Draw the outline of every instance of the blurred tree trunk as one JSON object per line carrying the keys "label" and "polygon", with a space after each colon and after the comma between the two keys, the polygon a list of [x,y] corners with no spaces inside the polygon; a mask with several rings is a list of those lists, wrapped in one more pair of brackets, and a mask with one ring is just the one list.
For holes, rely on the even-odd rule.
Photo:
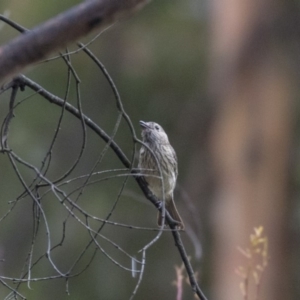
{"label": "blurred tree trunk", "polygon": [[292,109],[295,87],[294,73],[289,62],[289,51],[279,27],[287,21],[282,10],[284,5],[271,0],[238,1],[234,0],[214,0],[212,6],[211,25],[212,43],[210,92],[217,111],[212,132],[212,151],[214,159],[217,186],[216,193],[216,202],[213,213],[214,234],[213,271],[213,291],[212,299],[228,300],[243,299],[239,286],[241,279],[235,274],[234,269],[246,264],[246,260],[237,250],[238,245],[244,248],[249,244],[249,235],[253,232],[253,228],[262,225],[269,240],[269,265],[263,277],[259,299],[290,299],[289,277],[291,273],[288,269],[288,215],[289,193],[288,189],[289,177],[289,157],[292,139],[293,114]]}

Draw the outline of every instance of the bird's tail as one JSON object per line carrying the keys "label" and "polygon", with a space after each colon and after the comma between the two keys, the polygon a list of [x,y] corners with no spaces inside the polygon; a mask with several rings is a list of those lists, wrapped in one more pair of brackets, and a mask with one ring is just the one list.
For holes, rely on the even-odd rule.
{"label": "bird's tail", "polygon": [[[178,223],[179,224],[175,226],[179,228],[177,229],[184,229],[184,224],[178,212],[172,196],[172,198],[170,199],[166,199],[165,206],[166,209],[169,213],[172,219]],[[158,212],[158,225],[161,226],[162,224],[162,216],[161,212]]]}

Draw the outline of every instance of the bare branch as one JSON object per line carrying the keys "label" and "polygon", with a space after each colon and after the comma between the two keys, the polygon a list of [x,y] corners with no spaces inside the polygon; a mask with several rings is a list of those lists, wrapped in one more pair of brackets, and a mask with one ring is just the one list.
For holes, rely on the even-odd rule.
{"label": "bare branch", "polygon": [[[84,115],[81,116],[79,111],[74,107],[71,104],[67,103],[62,99],[58,97],[53,95],[40,86],[23,75],[20,75],[16,80],[21,81],[25,85],[36,91],[46,99],[55,104],[60,106],[65,105],[66,110],[71,113],[75,116],[80,119],[82,117],[87,126],[97,133],[103,140],[110,144],[111,148],[122,162],[126,168],[130,168],[131,164],[126,156],[115,142],[97,125],[90,119]],[[182,242],[180,234],[178,230],[176,230],[176,225],[177,225],[166,210],[165,213],[166,221],[172,230],[174,240],[184,264],[191,284],[192,288],[199,298],[201,300],[206,300],[205,296],[201,290],[196,280],[193,269],[187,256],[185,248]],[[160,201],[152,194],[147,185],[143,177],[139,176],[138,170],[132,169],[132,173],[135,177],[136,180],[147,199],[151,201],[159,211],[163,209]],[[141,250],[144,251],[145,247]]]}
{"label": "bare branch", "polygon": [[0,48],[0,82],[11,76],[16,74],[25,68],[47,57],[52,53],[61,49],[73,42],[93,31],[105,28],[114,22],[131,14],[139,9],[146,4],[150,0],[94,0],[92,1],[85,1],[77,6],[40,25],[33,29],[18,37],[6,45]]}
{"label": "bare branch", "polygon": [[[25,263],[24,270],[18,279],[12,279],[18,283],[17,290],[22,282],[27,282],[30,288],[30,283],[44,278],[35,278],[31,273],[33,269],[42,258],[46,258],[57,274],[44,279],[66,278],[66,290],[69,294],[68,279],[77,276],[86,270],[92,262],[97,252],[101,252],[116,265],[124,270],[136,272],[135,268],[129,268],[119,262],[104,249],[100,243],[101,239],[107,242],[131,259],[141,264],[138,281],[130,299],[135,296],[143,277],[146,260],[146,252],[162,234],[164,227],[160,228],[159,234],[141,250],[142,254],[142,261],[141,263],[110,239],[99,233],[106,224],[111,224],[131,228],[138,228],[133,226],[126,226],[109,221],[111,215],[121,196],[128,178],[133,176],[146,197],[159,210],[163,212],[166,222],[170,227],[175,242],[188,274],[192,289],[200,300],[207,300],[198,285],[192,267],[188,258],[179,232],[176,228],[177,223],[171,218],[161,201],[152,194],[140,172],[134,168],[134,161],[136,149],[140,141],[136,136],[133,124],[125,111],[118,91],[113,81],[103,65],[93,53],[86,46],[79,44],[81,50],[85,52],[100,69],[109,83],[114,94],[119,114],[113,134],[109,135],[86,115],[81,111],[81,105],[79,84],[80,80],[71,64],[69,52],[63,57],[68,67],[68,80],[66,93],[64,100],[52,94],[39,85],[23,75],[20,75],[3,87],[2,92],[12,89],[9,113],[2,129],[2,152],[7,154],[24,191],[5,215],[2,220],[11,212],[18,201],[26,196],[30,197],[36,211],[34,218],[33,234],[30,251]],[[24,34],[0,49],[0,82],[8,77],[41,60],[70,43],[98,28],[103,29],[117,20],[130,14],[146,4],[150,0],[92,0],[83,3],[37,27],[30,31],[11,21],[0,15],[0,19]],[[21,102],[14,106],[14,101],[17,91],[26,86],[33,90],[47,100],[61,107],[61,113],[51,145],[42,163],[42,167],[38,168],[28,163],[16,155],[8,145],[7,139],[9,131],[9,124],[13,116],[14,108]],[[114,205],[106,218],[102,219],[93,216],[77,205],[77,201],[87,187],[95,182],[90,180],[96,172],[96,168],[110,147],[126,168],[127,173],[111,176],[114,178],[123,176],[125,179],[118,194]],[[47,179],[46,174],[51,161],[52,149],[59,131],[61,122],[65,112],[68,112],[81,121],[83,136],[83,145],[77,160],[68,172],[55,182]],[[52,259],[53,251],[56,247],[61,246],[65,237],[65,226],[69,215],[86,229],[91,238],[67,272],[62,272]],[[81,186],[68,193],[58,189],[57,181],[63,186],[72,180],[62,182],[73,170],[82,157],[86,136],[86,128],[90,128],[105,141],[106,145],[89,174],[85,176],[79,176],[73,180],[82,177],[84,182]],[[55,245],[50,235],[48,220],[43,208],[42,198],[48,191],[52,192],[69,214],[63,223],[62,236],[60,242]],[[131,159],[127,158],[118,144],[113,140],[121,121],[121,117],[125,120],[131,132],[133,145],[133,149]],[[33,262],[33,257],[39,222],[44,223],[47,240],[47,251]],[[76,79],[77,107],[72,106],[67,100],[69,92],[71,72]],[[17,162],[34,171],[36,176],[31,185],[27,183],[18,167]],[[96,247],[89,261],[79,272],[74,273],[91,244]],[[93,220],[103,222],[98,229],[93,229]],[[41,195],[40,188],[50,185],[50,189]],[[12,280],[11,278],[1,276],[1,280]],[[109,177],[100,179],[106,181]],[[70,199],[74,195],[75,200]],[[8,288],[5,282],[1,282]],[[78,192],[78,197],[74,194]]]}

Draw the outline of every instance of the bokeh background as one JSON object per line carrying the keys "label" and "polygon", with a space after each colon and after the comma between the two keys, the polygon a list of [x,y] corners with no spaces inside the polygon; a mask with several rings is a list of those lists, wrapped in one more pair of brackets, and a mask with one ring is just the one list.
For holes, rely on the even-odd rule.
{"label": "bokeh background", "polygon": [[[298,23],[292,23],[297,15],[297,5],[290,10],[290,3],[276,7],[277,1],[261,1],[266,5],[261,7],[254,1],[246,1],[241,5],[233,1],[155,0],[129,19],[114,24],[89,46],[105,66],[116,84],[125,109],[139,134],[138,120],[153,121],[163,125],[177,154],[179,163],[178,185],[175,194],[177,206],[186,224],[186,232],[182,236],[201,287],[209,299],[243,299],[239,285],[242,280],[235,272],[238,266],[247,264],[247,260],[237,250],[238,246],[245,248],[254,227],[263,226],[271,244],[269,264],[261,283],[262,299],[299,299],[299,207],[298,196],[299,174],[298,102],[297,73]],[[129,299],[138,279],[113,263],[99,250],[90,267],[79,276],[69,280],[70,297],[66,293],[64,279],[32,282],[30,290],[25,283],[20,290],[28,299]],[[60,115],[59,108],[35,94],[17,107],[11,126],[9,139],[11,148],[24,159],[34,165],[39,166],[48,149]],[[111,135],[118,116],[118,112],[113,94],[105,78],[87,56],[80,52],[72,56],[72,63],[81,80],[80,89],[83,112]],[[25,197],[0,225],[0,258],[6,260],[0,263],[1,276],[19,277],[31,245],[34,212],[31,199]],[[176,289],[173,282],[176,278],[175,265],[181,266],[180,258],[171,236],[167,231],[147,252],[147,262],[143,280],[135,299],[175,299]],[[0,12],[29,29],[82,1],[1,0]],[[81,122],[66,113],[54,149],[48,177],[53,180],[66,172],[79,154],[83,141]],[[129,179],[112,217],[113,221],[145,227],[156,227],[156,211],[144,197],[134,181]],[[88,187],[79,202],[83,208],[100,217],[105,217],[116,200],[124,178],[114,178]],[[26,72],[27,76],[54,94],[63,97],[66,89],[67,66],[59,59],[36,65]],[[62,246],[53,251],[53,258],[62,270],[67,270],[89,240],[88,232],[73,218],[67,221],[66,238]],[[115,226],[106,226],[103,233],[131,254],[140,258],[138,251],[155,236],[156,232],[126,229]],[[11,206],[8,201],[13,201],[23,190],[6,155],[0,155],[1,217]],[[82,159],[73,173],[74,177],[89,173],[106,144],[88,129],[86,146]],[[53,245],[62,239],[62,222],[67,214],[50,192],[44,199],[44,208],[49,220]],[[129,158],[133,154],[133,139],[128,127],[123,120],[115,139]],[[97,171],[124,168],[113,153],[109,150],[97,167]],[[130,269],[131,261],[102,239],[101,246],[117,260]],[[55,276],[55,271],[44,258],[31,277]],[[0,45],[4,44],[20,34],[13,29],[0,23]],[[45,231],[42,223],[33,258],[37,258],[47,249]],[[0,96],[0,115],[2,122],[8,112],[9,92]],[[194,299],[190,287],[185,282],[183,299]],[[85,267],[93,252],[93,247],[78,266],[78,271]],[[76,87],[73,81],[69,102],[76,106]],[[33,177],[33,173],[20,166],[20,170],[27,180]],[[27,89],[18,95],[18,102],[33,93]],[[251,149],[245,165],[242,157],[245,146]],[[9,291],[0,284],[0,298],[4,299]],[[274,157],[264,169],[265,157]],[[244,168],[255,171],[245,177]],[[86,43],[92,39],[92,34],[81,41]],[[67,187],[71,190],[77,186],[75,181]],[[255,28],[253,33],[243,28]],[[274,179],[270,174],[282,174]]]}

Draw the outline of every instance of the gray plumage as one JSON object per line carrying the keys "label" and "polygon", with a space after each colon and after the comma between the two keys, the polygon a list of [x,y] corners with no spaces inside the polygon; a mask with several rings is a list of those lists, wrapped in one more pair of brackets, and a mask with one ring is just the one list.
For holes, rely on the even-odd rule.
{"label": "gray plumage", "polygon": [[[139,168],[144,176],[152,193],[160,200],[165,200],[165,206],[173,219],[177,222],[180,229],[184,228],[182,220],[176,208],[173,197],[173,193],[175,188],[178,173],[176,153],[170,143],[167,135],[161,126],[158,123],[139,121],[142,128],[142,137],[143,141],[149,148],[142,146],[140,150],[139,163]],[[160,213],[158,215],[158,224],[162,226],[162,217]],[[163,183],[160,177],[160,170],[163,179]]]}

